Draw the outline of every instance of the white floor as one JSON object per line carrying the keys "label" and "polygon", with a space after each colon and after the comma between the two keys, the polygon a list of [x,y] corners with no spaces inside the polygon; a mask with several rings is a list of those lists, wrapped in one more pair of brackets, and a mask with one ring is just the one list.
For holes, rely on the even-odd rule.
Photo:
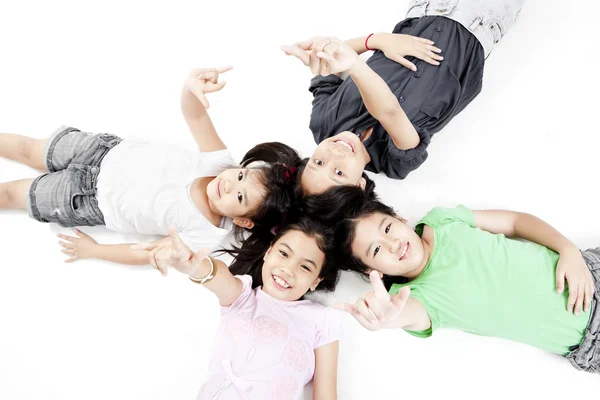
{"label": "white floor", "polygon": [[[279,45],[326,33],[345,38],[391,29],[402,18],[408,1],[339,2],[307,0],[292,2],[242,1],[188,1],[154,2],[106,0],[93,7],[86,2],[61,0],[52,2],[2,2],[0,8],[0,130],[43,138],[63,123],[83,129],[193,146],[179,111],[178,92],[189,68],[233,65],[225,90],[211,97],[210,115],[222,136],[238,157],[259,141],[281,140],[308,154],[315,147],[308,126],[310,110],[309,70],[278,51]],[[414,221],[433,206],[464,204],[473,208],[506,208],[531,212],[549,221],[583,248],[600,245],[600,214],[598,210],[599,93],[597,36],[594,1],[528,0],[517,23],[487,61],[483,93],[432,142],[429,161],[403,182],[376,177],[379,193],[403,215]],[[33,399],[193,399],[202,383],[218,318],[218,306],[213,296],[174,272],[165,279],[148,267],[131,268],[90,260],[65,265],[54,234],[69,231],[35,222],[20,212],[0,212],[0,399]],[[594,398],[600,387],[600,377],[575,371],[564,359],[524,345],[452,331],[441,331],[429,340],[415,339],[400,331],[369,333],[348,316],[340,348],[339,399],[428,398]],[[35,171],[0,158],[0,181],[36,176]],[[354,276],[345,276],[334,299],[351,299],[367,288]],[[96,228],[86,230],[102,243],[143,240],[138,236],[123,236]]]}

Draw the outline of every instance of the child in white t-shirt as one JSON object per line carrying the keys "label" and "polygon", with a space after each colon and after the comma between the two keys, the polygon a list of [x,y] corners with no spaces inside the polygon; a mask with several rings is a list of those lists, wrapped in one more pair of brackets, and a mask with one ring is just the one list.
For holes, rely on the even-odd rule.
{"label": "child in white t-shirt", "polygon": [[[193,150],[167,145],[122,139],[110,134],[90,134],[68,127],[61,127],[48,139],[35,139],[13,134],[0,134],[0,155],[48,172],[36,178],[0,183],[0,209],[26,209],[31,217],[42,222],[55,222],[64,227],[104,225],[117,232],[132,232],[168,236],[168,226],[174,226],[182,239],[192,250],[216,247],[233,226],[253,231],[274,228],[293,202],[292,186],[295,180],[295,164],[301,162],[298,154],[288,146],[277,142],[260,144],[247,153],[239,166],[235,164],[229,151],[218,135],[207,113],[208,103],[204,94],[221,90],[226,83],[218,81],[219,75],[232,68],[226,67],[217,69],[194,69],[186,79],[181,96],[182,113],[199,148]],[[97,258],[125,264],[147,264],[148,251],[131,249],[131,244],[101,245],[77,229],[77,238],[60,234],[62,251],[70,256],[66,262],[87,258]],[[254,161],[264,161],[258,168],[247,168]]]}

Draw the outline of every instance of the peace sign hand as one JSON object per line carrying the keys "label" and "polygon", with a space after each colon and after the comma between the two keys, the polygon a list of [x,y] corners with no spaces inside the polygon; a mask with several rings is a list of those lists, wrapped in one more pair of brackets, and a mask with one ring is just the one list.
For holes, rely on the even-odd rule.
{"label": "peace sign hand", "polygon": [[205,95],[208,93],[216,92],[222,89],[225,85],[226,81],[219,82],[218,79],[220,74],[222,74],[232,69],[234,67],[228,66],[227,67],[215,68],[198,68],[191,71],[184,84],[184,89],[189,91],[194,94],[206,109],[208,109],[210,105]]}
{"label": "peace sign hand", "polygon": [[193,272],[206,257],[210,251],[209,249],[202,249],[194,254],[184,243],[179,236],[174,228],[170,226],[168,240],[162,240],[158,242],[150,243],[143,243],[130,247],[135,250],[146,250],[149,252],[148,257],[150,264],[155,268],[160,271],[163,276],[167,275],[169,265],[181,272],[190,276]]}
{"label": "peace sign hand", "polygon": [[386,289],[378,272],[373,270],[370,274],[370,280],[373,291],[367,293],[357,300],[355,304],[341,303],[335,306],[335,308],[345,311],[351,314],[362,326],[371,331],[376,331],[388,327],[388,325],[398,318],[404,309],[410,295],[410,288],[404,286],[396,295],[390,296]]}

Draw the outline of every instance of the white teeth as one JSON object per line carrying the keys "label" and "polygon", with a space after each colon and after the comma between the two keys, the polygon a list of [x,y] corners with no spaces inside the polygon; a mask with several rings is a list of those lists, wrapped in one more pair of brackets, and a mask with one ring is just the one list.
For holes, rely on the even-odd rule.
{"label": "white teeth", "polygon": [[353,150],[352,147],[352,146],[345,142],[340,140],[341,141],[336,141],[335,143],[343,145],[345,147],[351,151]]}
{"label": "white teeth", "polygon": [[281,286],[285,288],[289,288],[290,286],[282,279],[276,276],[273,276],[274,280]]}
{"label": "white teeth", "polygon": [[400,256],[400,258],[401,260],[403,256],[404,258],[405,253],[406,254],[408,246],[408,243],[407,243],[404,248]]}

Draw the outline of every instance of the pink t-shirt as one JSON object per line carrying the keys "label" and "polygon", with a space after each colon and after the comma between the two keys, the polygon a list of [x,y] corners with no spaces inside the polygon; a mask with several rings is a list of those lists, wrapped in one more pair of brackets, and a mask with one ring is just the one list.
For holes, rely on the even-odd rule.
{"label": "pink t-shirt", "polygon": [[209,366],[210,376],[208,381],[201,389],[197,399],[225,399],[289,400],[301,398],[304,386],[313,378],[315,365],[314,350],[339,339],[342,323],[341,312],[309,300],[287,301],[276,299],[262,291],[260,287],[252,289],[252,279],[249,275],[237,276],[243,283],[243,292],[231,306],[222,308],[222,319],[213,348],[213,352]]}

